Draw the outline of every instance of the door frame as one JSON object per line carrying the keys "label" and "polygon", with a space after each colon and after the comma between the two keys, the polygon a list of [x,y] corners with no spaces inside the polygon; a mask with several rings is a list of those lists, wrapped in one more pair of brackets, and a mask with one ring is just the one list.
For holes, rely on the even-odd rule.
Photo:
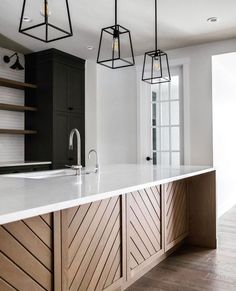
{"label": "door frame", "polygon": [[[137,84],[137,162],[142,164],[146,164],[151,163],[146,161],[146,157],[151,155],[151,117],[151,85],[142,81],[141,82],[142,70],[142,65],[136,65],[137,79],[138,80]],[[183,70],[183,113],[184,125],[183,129],[184,139],[184,165],[190,165],[190,126],[191,128],[190,119],[190,93],[189,86],[190,58],[182,58],[180,59],[173,59],[169,61],[171,67],[182,66]]]}

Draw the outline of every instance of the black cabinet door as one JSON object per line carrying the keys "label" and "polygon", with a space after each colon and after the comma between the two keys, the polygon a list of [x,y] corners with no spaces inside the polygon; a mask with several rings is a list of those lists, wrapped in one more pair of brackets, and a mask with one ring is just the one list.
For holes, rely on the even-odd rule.
{"label": "black cabinet door", "polygon": [[65,165],[69,163],[68,154],[69,144],[68,123],[68,114],[64,112],[57,112],[55,113],[54,122],[54,132],[53,139],[54,137],[53,146],[53,160],[54,164],[59,165],[61,166],[59,167],[65,168]]}
{"label": "black cabinet door", "polygon": [[53,91],[54,105],[54,109],[57,111],[67,111],[68,109],[68,66],[65,65],[60,63],[54,63],[54,67],[53,74],[54,72],[53,79]]}
{"label": "black cabinet door", "polygon": [[[85,164],[85,142],[84,144],[85,136],[84,119],[84,115],[82,114],[70,114],[69,117],[69,132],[73,129],[75,128],[79,130],[81,138],[81,162],[84,167]],[[69,154],[70,158],[74,164],[77,164],[77,142],[75,136],[74,139],[74,148],[72,152],[71,150]]]}
{"label": "black cabinet door", "polygon": [[83,114],[84,112],[84,72],[82,69],[78,69],[70,67],[68,74],[68,98],[68,105],[69,103],[68,109],[73,112],[77,112]]}

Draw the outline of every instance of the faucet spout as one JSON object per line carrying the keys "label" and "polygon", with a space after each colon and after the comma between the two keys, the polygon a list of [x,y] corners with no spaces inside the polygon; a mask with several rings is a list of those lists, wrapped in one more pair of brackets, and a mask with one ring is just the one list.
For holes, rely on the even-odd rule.
{"label": "faucet spout", "polygon": [[70,134],[69,141],[69,150],[73,150],[73,143],[74,135],[76,135],[77,139],[77,166],[81,166],[81,139],[80,134],[78,130],[78,129],[74,128],[76,129],[72,129]]}
{"label": "faucet spout", "polygon": [[89,151],[88,158],[89,160],[91,158],[91,154],[94,153],[96,158],[96,162],[95,169],[96,172],[99,172],[100,168],[99,163],[99,159],[98,154],[96,150],[93,149]]}

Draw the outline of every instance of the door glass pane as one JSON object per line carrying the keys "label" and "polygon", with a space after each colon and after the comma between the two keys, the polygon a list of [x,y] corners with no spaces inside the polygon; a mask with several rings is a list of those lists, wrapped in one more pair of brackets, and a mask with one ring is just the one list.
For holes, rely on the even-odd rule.
{"label": "door glass pane", "polygon": [[157,114],[157,105],[158,104],[154,103],[152,105],[152,115],[153,113],[152,121],[152,125],[155,126],[159,125],[159,114]]}
{"label": "door glass pane", "polygon": [[157,149],[157,144],[156,146],[157,139],[156,134],[156,130],[157,129],[153,128],[152,139],[153,137],[153,150],[156,151]]}
{"label": "door glass pane", "polygon": [[164,165],[170,165],[170,153],[168,152],[162,152],[161,155],[161,164]]}
{"label": "door glass pane", "polygon": [[156,165],[157,165],[157,153],[155,151],[153,154],[153,164]]}
{"label": "door glass pane", "polygon": [[171,81],[171,99],[179,99],[179,76],[172,76]]}
{"label": "door glass pane", "polygon": [[180,120],[179,111],[179,101],[172,101],[170,105],[171,105],[171,125],[179,125],[180,121],[179,118]]}
{"label": "door glass pane", "polygon": [[171,128],[171,149],[175,151],[179,151],[180,149],[180,132],[179,127],[175,127]]}
{"label": "door glass pane", "polygon": [[152,91],[152,102],[157,102],[157,92],[156,91]]}
{"label": "door glass pane", "polygon": [[165,128],[161,128],[161,150],[165,151],[169,150],[169,128],[167,127],[163,127]]}
{"label": "door glass pane", "polygon": [[162,83],[160,86],[160,99],[163,100],[169,100],[169,83]]}
{"label": "door glass pane", "polygon": [[161,103],[161,125],[169,125],[169,103],[167,102],[163,102],[165,103]]}
{"label": "door glass pane", "polygon": [[172,165],[175,166],[179,166],[180,164],[180,153],[179,152],[175,152],[171,154],[172,160]]}
{"label": "door glass pane", "polygon": [[158,128],[153,128],[152,136],[153,140],[153,151],[157,151],[160,150],[160,129]]}

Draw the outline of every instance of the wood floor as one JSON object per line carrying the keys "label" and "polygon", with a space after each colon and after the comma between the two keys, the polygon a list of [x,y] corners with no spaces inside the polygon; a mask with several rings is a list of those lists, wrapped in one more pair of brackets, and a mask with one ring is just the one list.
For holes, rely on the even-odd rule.
{"label": "wood floor", "polygon": [[176,253],[168,258],[157,267],[153,269],[128,289],[127,291],[190,291],[194,290],[199,291],[209,290],[214,291],[236,291],[236,207],[235,207],[223,216],[219,221],[218,234],[218,250],[209,250],[185,246]]}

